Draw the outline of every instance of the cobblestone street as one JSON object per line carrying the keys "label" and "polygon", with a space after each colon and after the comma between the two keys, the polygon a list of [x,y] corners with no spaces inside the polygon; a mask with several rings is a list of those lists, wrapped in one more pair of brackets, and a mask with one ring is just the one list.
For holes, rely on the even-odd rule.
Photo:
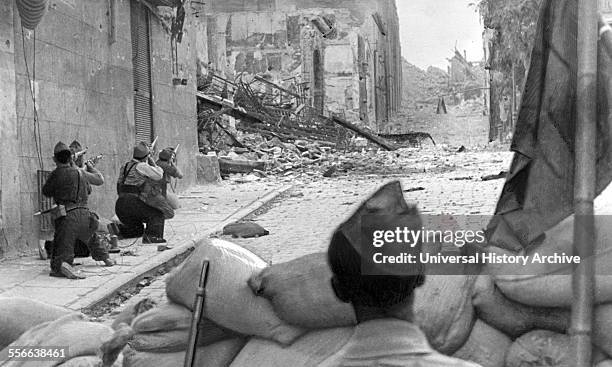
{"label": "cobblestone street", "polygon": [[[411,167],[420,166],[426,171],[422,173],[412,173],[406,176],[350,175],[328,178],[320,178],[307,175],[281,179],[294,185],[292,189],[248,218],[268,230],[271,234],[257,238],[244,239],[225,236],[220,237],[249,249],[271,263],[285,262],[310,253],[325,251],[332,232],[343,221],[377,188],[390,181],[399,179],[405,192],[405,198],[410,203],[416,203],[421,213],[434,215],[439,214],[470,215],[488,217],[493,214],[497,200],[504,183],[504,179],[482,181],[482,176],[497,174],[508,169],[513,155],[508,152],[479,152],[455,154],[425,151],[411,162]],[[156,279],[139,293],[124,304],[100,318],[109,323],[113,316],[128,306],[148,297],[160,303],[165,301],[164,276]],[[612,190],[608,189],[598,197],[595,203],[597,213],[612,213]],[[446,166],[446,172],[431,174],[432,168]],[[241,184],[248,187],[254,183]],[[266,180],[256,185],[265,184]],[[235,177],[238,182],[242,179]]]}
{"label": "cobblestone street", "polygon": [[[328,178],[313,177],[308,175],[282,179],[294,185],[292,189],[260,211],[247,218],[266,228],[271,234],[258,238],[244,239],[221,236],[222,238],[245,247],[261,256],[265,260],[272,263],[284,262],[310,253],[324,251],[327,247],[329,238],[334,229],[354,211],[366,197],[383,184],[396,179],[401,181],[407,201],[418,205],[419,210],[425,214],[492,215],[504,179],[483,181],[481,177],[508,170],[512,155],[506,152],[481,152],[454,154],[424,151],[409,161],[412,173],[417,166],[426,172],[402,176],[350,175]],[[165,276],[156,279],[135,296],[119,307],[100,319],[108,321],[125,307],[146,298],[150,298],[160,303],[165,300],[164,281]],[[446,173],[431,173],[434,167],[446,166]]]}

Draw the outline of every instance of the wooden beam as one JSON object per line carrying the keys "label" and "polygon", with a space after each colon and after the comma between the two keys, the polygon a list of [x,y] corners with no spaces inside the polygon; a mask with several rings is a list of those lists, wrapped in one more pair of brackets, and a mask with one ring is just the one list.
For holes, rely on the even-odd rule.
{"label": "wooden beam", "polygon": [[[338,117],[332,117],[331,119],[327,118],[335,123],[348,129],[355,132],[360,135],[389,151],[397,150],[397,147],[396,147],[384,139],[349,122],[345,120]],[[327,117],[321,116],[322,119]]]}
{"label": "wooden beam", "polygon": [[574,179],[574,206],[575,218],[573,238],[573,255],[580,255],[580,264],[574,264],[572,279],[573,298],[569,333],[573,345],[572,354],[575,358],[572,364],[577,367],[588,367],[593,365],[592,346],[593,313],[595,293],[595,264],[594,259],[596,236],[594,221],[594,201],[596,189],[597,167],[597,151],[596,147],[597,137],[597,87],[598,35],[597,0],[578,0],[577,32],[577,53],[576,98],[575,105],[576,109]]}

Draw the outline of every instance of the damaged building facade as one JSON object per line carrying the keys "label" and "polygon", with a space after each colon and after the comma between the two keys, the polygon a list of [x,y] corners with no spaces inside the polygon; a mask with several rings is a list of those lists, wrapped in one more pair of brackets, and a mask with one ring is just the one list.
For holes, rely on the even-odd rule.
{"label": "damaged building facade", "polygon": [[33,214],[41,209],[41,171],[51,171],[55,166],[52,159],[54,145],[60,140],[68,144],[75,139],[89,148],[88,157],[104,154],[97,166],[107,179],[102,187],[94,187],[89,203],[91,209],[107,219],[113,215],[116,196],[116,182],[120,166],[131,157],[133,145],[138,141],[151,141],[159,135],[159,147],[180,145],[178,162],[186,177],[178,183],[180,189],[195,183],[195,158],[197,151],[196,114],[196,75],[195,32],[191,31],[193,14],[187,11],[182,42],[172,47],[168,20],[164,21],[158,7],[148,2],[132,0],[49,0],[48,10],[34,31],[23,28],[16,1],[0,1],[0,133],[1,137],[0,184],[0,258],[30,251],[36,248],[39,240],[50,235],[49,223]]}
{"label": "damaged building facade", "polygon": [[305,98],[306,107],[316,113],[328,116],[335,114],[352,121],[360,121],[375,131],[384,131],[389,118],[400,108],[402,92],[401,64],[398,15],[395,0],[309,0],[305,1],[289,0],[260,0],[254,1],[229,0],[206,4],[205,17],[200,17],[198,33],[207,35],[199,38],[197,48],[199,68],[203,74],[210,73],[221,76],[229,81],[257,77],[264,78]]}

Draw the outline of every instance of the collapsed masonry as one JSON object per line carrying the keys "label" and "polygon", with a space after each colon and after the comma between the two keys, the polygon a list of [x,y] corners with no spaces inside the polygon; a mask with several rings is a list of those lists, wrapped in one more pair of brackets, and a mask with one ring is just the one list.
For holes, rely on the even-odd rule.
{"label": "collapsed masonry", "polygon": [[[285,89],[263,78],[255,76],[248,82],[242,78],[235,83],[218,76],[210,74],[206,78],[199,79],[198,104],[198,128],[202,152],[206,153],[212,150],[223,153],[220,162],[222,173],[249,173],[256,170],[261,173],[268,168],[280,173],[307,165],[319,165],[328,161],[327,153],[350,148],[355,134],[363,137],[382,148],[389,151],[396,150],[395,146],[367,129],[347,121],[339,116],[327,117],[317,113],[313,108],[304,104],[306,100],[305,96]],[[233,100],[226,99],[232,94]]]}
{"label": "collapsed masonry", "polygon": [[[401,69],[398,14],[394,2],[383,0],[368,1],[362,0],[315,0],[303,1],[291,0],[283,1],[261,0],[250,2],[230,0],[208,4],[200,20],[198,33],[208,35],[197,47],[199,72],[203,76],[213,74],[234,83],[259,77],[303,98],[296,108],[301,104],[326,117],[339,116],[348,121],[361,121],[373,131],[381,130],[393,114],[398,111],[401,104]],[[305,110],[307,121],[310,111]]]}

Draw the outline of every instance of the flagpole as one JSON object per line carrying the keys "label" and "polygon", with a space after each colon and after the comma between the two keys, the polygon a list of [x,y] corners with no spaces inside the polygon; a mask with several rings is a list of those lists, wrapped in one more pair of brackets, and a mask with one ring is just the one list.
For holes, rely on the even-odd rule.
{"label": "flagpole", "polygon": [[577,36],[578,68],[577,72],[576,125],[574,185],[574,205],[575,213],[574,240],[574,254],[580,256],[581,263],[575,266],[572,278],[573,295],[575,301],[572,306],[571,328],[569,332],[575,349],[573,354],[576,359],[575,367],[592,367],[592,349],[591,338],[593,319],[594,270],[593,252],[595,239],[593,202],[595,194],[596,170],[596,103],[597,51],[598,31],[597,0],[578,0],[578,27]]}

